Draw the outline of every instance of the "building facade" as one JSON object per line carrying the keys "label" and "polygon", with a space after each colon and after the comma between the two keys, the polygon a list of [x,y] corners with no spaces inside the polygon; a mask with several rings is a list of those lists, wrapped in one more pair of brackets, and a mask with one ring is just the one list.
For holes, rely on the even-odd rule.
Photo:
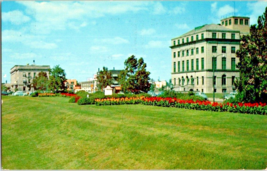
{"label": "building facade", "polygon": [[76,90],[78,91],[83,90],[90,93],[95,93],[93,92],[97,91],[97,80],[95,79],[91,79],[91,80],[80,82],[81,86],[81,89],[80,90]]}
{"label": "building facade", "polygon": [[73,90],[74,90],[74,89],[77,84],[77,80],[75,79],[67,79],[64,83],[64,84],[68,91]]}
{"label": "building facade", "polygon": [[236,56],[236,52],[240,47],[240,39],[242,35],[249,34],[249,17],[237,17],[233,16],[221,20],[221,24],[209,24],[197,27],[190,31],[178,37],[171,39],[172,46],[170,46],[172,55],[172,69],[171,76],[175,91],[200,91],[206,93],[211,93],[214,91],[220,93],[232,92],[235,88],[233,85],[234,80],[239,77],[239,70],[235,67],[239,60]]}
{"label": "building facade", "polygon": [[27,92],[32,91],[34,90],[32,85],[33,81],[33,77],[34,79],[37,75],[38,77],[39,72],[45,72],[49,78],[49,72],[50,66],[48,65],[39,65],[31,64],[33,65],[26,64],[28,65],[15,65],[15,66],[11,68],[10,72],[11,78],[10,87],[13,92],[17,90],[21,91],[25,91]]}

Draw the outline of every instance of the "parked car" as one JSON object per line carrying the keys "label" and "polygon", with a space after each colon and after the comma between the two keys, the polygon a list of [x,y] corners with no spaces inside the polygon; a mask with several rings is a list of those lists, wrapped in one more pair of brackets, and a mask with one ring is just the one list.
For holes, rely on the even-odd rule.
{"label": "parked car", "polygon": [[17,96],[24,96],[24,92],[22,91],[17,91],[12,95]]}
{"label": "parked car", "polygon": [[196,92],[195,95],[203,98],[206,100],[208,99],[207,95],[205,93],[201,92]]}
{"label": "parked car", "polygon": [[2,90],[1,95],[7,96],[8,94],[8,92],[4,91],[3,92]]}
{"label": "parked car", "polygon": [[226,100],[231,98],[235,98],[235,96],[239,93],[235,92],[231,92],[223,97],[225,98],[223,99],[227,99]]}

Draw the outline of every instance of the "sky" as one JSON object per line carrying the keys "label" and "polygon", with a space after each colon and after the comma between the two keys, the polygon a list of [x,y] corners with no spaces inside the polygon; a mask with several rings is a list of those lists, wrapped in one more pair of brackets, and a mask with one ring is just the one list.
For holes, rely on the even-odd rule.
{"label": "sky", "polygon": [[267,0],[263,1],[101,1],[99,2],[93,1],[2,1],[2,82],[10,83],[10,69],[15,65],[20,65],[33,64],[34,59],[36,65],[50,65],[51,68],[58,65],[65,70],[67,79],[77,79],[78,82],[86,81],[90,78],[93,78],[99,67],[101,70],[104,66],[110,69],[123,69],[125,60],[132,55],[139,59],[142,56],[147,66],[147,70],[151,72],[150,77],[156,80],[169,80],[171,77],[171,39],[179,36],[199,26],[206,24],[218,24],[222,18],[233,16],[245,16],[250,17],[250,24],[256,24],[258,16],[262,15],[267,5]]}

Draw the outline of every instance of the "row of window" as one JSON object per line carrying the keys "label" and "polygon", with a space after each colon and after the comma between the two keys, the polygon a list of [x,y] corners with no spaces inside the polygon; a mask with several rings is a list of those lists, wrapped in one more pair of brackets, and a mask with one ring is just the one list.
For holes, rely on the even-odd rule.
{"label": "row of window", "polygon": [[[186,40],[186,43],[189,43],[190,40],[191,42],[194,41],[194,36],[191,36],[191,40],[190,37],[188,37],[177,40],[177,44],[180,45],[180,44],[184,44]],[[212,38],[217,38],[217,34],[218,34],[220,33],[213,32],[212,34]],[[225,39],[226,39],[226,33],[222,33],[222,37],[220,38]],[[231,33],[231,39],[235,39],[235,33]],[[201,34],[201,39],[204,39],[204,33]],[[199,40],[199,35],[196,35],[196,40]],[[173,45],[176,45],[176,40],[174,40],[173,43]]]}
{"label": "row of window", "polygon": [[[185,52],[186,54],[186,56],[194,55],[194,49],[192,48],[190,51],[189,49],[187,50],[178,51],[177,53],[177,57],[181,57],[179,56],[183,57],[185,56]],[[222,46],[221,51],[221,53],[227,53],[227,48],[226,46]],[[217,46],[212,46],[212,53],[217,53]],[[235,53],[236,51],[236,50],[235,46],[232,46],[231,49],[231,53]],[[204,53],[204,46],[202,46],[201,49],[201,53]],[[196,54],[199,54],[199,48],[196,48]],[[173,52],[173,58],[176,58],[176,52]],[[181,52],[183,53],[180,53]]]}
{"label": "row of window", "polygon": [[[177,72],[185,72],[185,61],[182,61],[182,63],[179,61],[178,60],[177,65],[178,69]],[[231,70],[235,70],[236,68],[236,63],[235,58],[231,58]],[[217,58],[213,58],[212,61],[212,69],[216,70],[217,68]],[[222,70],[226,70],[226,57],[222,57]],[[194,71],[195,67],[194,69],[194,59],[191,59],[191,71]],[[189,69],[190,65],[189,64],[189,60],[186,60],[186,71],[190,71]],[[204,58],[201,58],[201,70],[204,70]],[[200,70],[199,69],[199,59],[196,59],[196,71]],[[176,62],[174,62],[173,65],[173,71],[175,74],[176,70]],[[182,68],[181,69],[181,64],[182,64]]]}
{"label": "row of window", "polygon": [[[213,32],[212,34],[212,38],[215,39],[219,37],[219,33]],[[221,33],[221,37],[222,39],[226,39],[226,33]],[[231,33],[231,39],[235,39],[235,33]]]}
{"label": "row of window", "polygon": [[[189,77],[184,78],[183,75],[182,77],[177,79],[179,87],[180,85],[184,86],[185,84],[185,80],[187,83],[187,85],[192,84],[190,85],[194,85],[195,80],[192,75],[189,80]],[[226,76],[224,73],[221,78],[221,85],[224,85],[222,86],[226,85]],[[215,75],[213,78],[213,84],[216,85],[216,81],[217,79]],[[203,75],[201,78],[201,84],[204,85],[204,79],[205,79]],[[231,81],[233,82],[231,82],[233,86],[235,80],[235,76],[232,76],[232,80]],[[199,85],[199,77],[196,77],[196,85]],[[177,82],[176,83],[176,79],[175,77],[173,82],[174,86],[175,86]]]}
{"label": "row of window", "polygon": [[[244,21],[245,20],[245,25],[248,25],[248,19],[238,19],[234,19],[234,24],[236,25],[240,24],[238,25],[243,25]],[[228,24],[231,25],[232,23],[232,19],[228,19],[230,20],[226,20],[222,21],[222,25],[223,25],[227,26]]]}

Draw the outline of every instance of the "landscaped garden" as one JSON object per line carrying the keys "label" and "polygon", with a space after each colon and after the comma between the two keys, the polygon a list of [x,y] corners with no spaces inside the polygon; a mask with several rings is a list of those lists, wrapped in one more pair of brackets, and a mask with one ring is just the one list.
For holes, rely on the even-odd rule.
{"label": "landscaped garden", "polygon": [[[71,98],[55,96],[50,94],[43,94],[39,97],[22,97],[2,96],[3,101],[2,108],[2,169],[105,169],[265,169],[267,165],[267,119],[266,115],[256,115],[227,112],[218,112],[210,110],[195,110],[177,106],[169,107],[158,107],[162,102],[158,101],[152,102],[152,97],[132,97],[132,101],[144,100],[138,104],[111,105],[110,99],[103,105],[78,105],[74,103],[68,103]],[[85,97],[78,98],[75,95],[72,99],[77,102]],[[100,102],[106,98],[96,98],[94,102]],[[72,96],[66,94],[60,96]],[[200,104],[189,104],[196,106]],[[183,105],[186,103],[178,103]]]}

